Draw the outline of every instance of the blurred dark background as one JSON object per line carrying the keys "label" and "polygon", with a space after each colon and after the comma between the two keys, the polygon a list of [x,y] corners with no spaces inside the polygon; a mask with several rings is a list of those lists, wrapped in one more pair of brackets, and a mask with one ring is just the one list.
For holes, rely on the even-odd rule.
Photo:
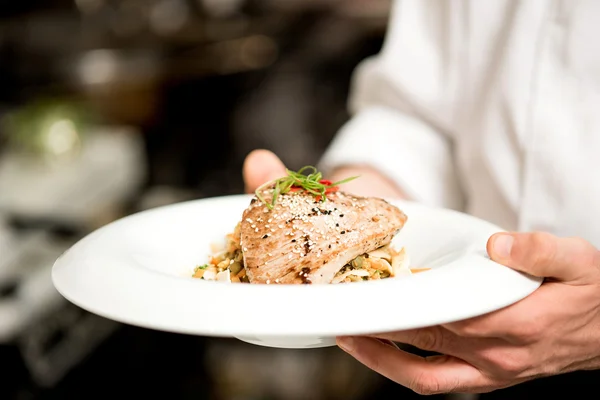
{"label": "blurred dark background", "polygon": [[65,301],[52,287],[49,270],[57,256],[85,234],[129,213],[188,199],[242,193],[241,165],[246,154],[257,147],[274,150],[292,169],[316,162],[339,127],[347,120],[346,103],[351,74],[358,62],[379,51],[387,22],[389,1],[315,0],[0,0],[0,372],[0,399],[90,399],[101,398],[238,399],[242,400],[395,398],[409,393],[366,369],[337,349],[290,351],[255,347],[235,340],[196,337],[159,332],[115,323],[87,313]]}

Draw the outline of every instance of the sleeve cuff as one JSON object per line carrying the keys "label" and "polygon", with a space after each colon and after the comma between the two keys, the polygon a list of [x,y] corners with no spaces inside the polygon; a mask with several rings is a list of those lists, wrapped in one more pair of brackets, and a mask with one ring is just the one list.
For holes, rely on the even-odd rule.
{"label": "sleeve cuff", "polygon": [[339,131],[322,158],[319,167],[326,174],[339,167],[351,165],[366,165],[379,171],[393,181],[411,200],[432,206],[459,209],[463,208],[463,199],[455,170],[450,144],[447,139],[422,121],[383,107],[373,107],[360,112]]}

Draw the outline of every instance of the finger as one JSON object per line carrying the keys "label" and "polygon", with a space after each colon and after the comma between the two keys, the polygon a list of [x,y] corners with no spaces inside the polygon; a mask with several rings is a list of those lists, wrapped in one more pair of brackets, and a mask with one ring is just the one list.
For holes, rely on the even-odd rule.
{"label": "finger", "polygon": [[[466,337],[462,337],[449,332],[449,335],[456,338],[455,344],[450,346],[445,345],[429,347],[432,351],[442,353],[447,356],[451,356],[466,362],[490,376],[509,378],[520,377],[523,372],[531,369],[530,354],[524,345],[516,345],[507,340],[494,337],[486,338]],[[419,347],[420,339],[416,340],[412,339],[413,335],[404,338],[405,332],[386,333],[378,336],[389,338],[402,343],[406,341],[411,341],[417,345],[416,347],[423,348],[428,346]]]}
{"label": "finger", "polygon": [[491,348],[501,344],[501,339],[494,337],[467,337],[458,334],[442,326],[431,327],[400,331],[374,334],[368,336],[373,338],[384,339],[391,341],[410,345],[422,350],[440,353],[460,358],[476,364],[478,355],[482,350]]}
{"label": "finger", "polygon": [[501,382],[496,382],[487,377],[476,368],[457,358],[449,356],[436,356],[424,358],[399,350],[394,350],[373,338],[367,337],[344,337],[338,339],[338,344],[341,348],[366,366],[386,377],[422,395],[428,395],[440,393],[463,392],[482,392],[491,390],[497,386],[501,386]]}
{"label": "finger", "polygon": [[377,338],[380,342],[387,346],[395,349],[399,349],[399,348],[393,341],[382,338]]}
{"label": "finger", "polygon": [[534,276],[546,278],[553,278],[564,282],[585,283],[589,282],[590,278],[598,276],[600,268],[600,253],[588,242],[579,238],[560,238],[547,233],[535,232],[533,233],[501,233],[495,234],[488,239],[487,250],[492,260],[517,270]]}
{"label": "finger", "polygon": [[440,326],[431,327],[390,332],[379,333],[367,335],[369,337],[401,343],[416,347],[422,350],[442,353],[451,355],[455,355],[457,345],[456,340],[458,336]]}
{"label": "finger", "polygon": [[273,153],[267,150],[254,150],[245,159],[243,167],[243,175],[247,194],[248,193],[252,193],[261,185],[269,181],[282,177],[286,175],[286,168],[280,159]]}

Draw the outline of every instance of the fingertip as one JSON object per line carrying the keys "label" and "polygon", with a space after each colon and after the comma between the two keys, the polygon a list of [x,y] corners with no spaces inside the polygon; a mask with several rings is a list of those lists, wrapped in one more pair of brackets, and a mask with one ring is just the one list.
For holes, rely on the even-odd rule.
{"label": "fingertip", "polygon": [[264,183],[282,176],[285,175],[286,170],[284,165],[280,159],[271,151],[263,149],[258,149],[250,152],[244,161],[243,168],[243,176],[246,187],[246,191],[250,193]]}
{"label": "fingertip", "polygon": [[249,152],[244,161],[244,167],[251,166],[258,161],[262,162],[267,161],[273,161],[280,162],[279,158],[272,151],[265,149],[256,149]]}
{"label": "fingertip", "polygon": [[343,350],[351,354],[355,357],[360,359],[372,353],[375,349],[388,348],[393,346],[397,349],[393,343],[383,339],[367,336],[345,336],[336,338],[336,344]]}
{"label": "fingertip", "polygon": [[336,343],[340,348],[346,352],[351,353],[354,349],[354,339],[351,337],[337,337],[336,339]]}
{"label": "fingertip", "polygon": [[495,261],[502,262],[509,261],[511,257],[513,247],[515,240],[514,234],[510,232],[499,232],[492,235],[488,240],[486,248],[487,252],[491,259]]}
{"label": "fingertip", "polygon": [[268,167],[275,165],[279,167],[280,164],[283,168],[283,164],[279,158],[272,152],[268,150],[264,149],[257,149],[250,152],[246,157],[243,164],[243,172],[245,177],[252,174],[254,172],[263,170],[265,166]]}

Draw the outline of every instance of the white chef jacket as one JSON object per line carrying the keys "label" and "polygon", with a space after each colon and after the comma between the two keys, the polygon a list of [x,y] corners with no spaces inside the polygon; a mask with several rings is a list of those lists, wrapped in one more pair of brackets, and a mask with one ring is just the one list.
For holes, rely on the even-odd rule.
{"label": "white chef jacket", "polygon": [[393,4],[388,32],[381,53],[364,61],[355,72],[349,104],[352,117],[336,136],[324,156],[320,166],[325,172],[344,165],[368,164],[388,176],[412,199],[429,205],[458,209],[495,223],[508,230],[541,230],[563,236],[580,236],[600,247],[600,22],[600,0],[505,0],[481,1],[403,0]]}

